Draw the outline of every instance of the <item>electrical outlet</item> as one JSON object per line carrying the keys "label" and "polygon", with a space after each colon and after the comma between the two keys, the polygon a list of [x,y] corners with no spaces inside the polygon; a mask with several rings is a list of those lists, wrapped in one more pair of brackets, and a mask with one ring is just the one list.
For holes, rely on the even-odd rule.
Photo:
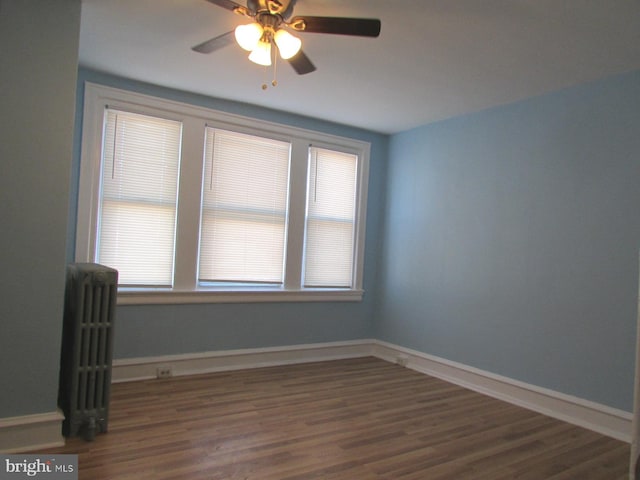
{"label": "electrical outlet", "polygon": [[172,377],[173,373],[172,372],[172,367],[170,366],[163,366],[161,367],[157,367],[156,373],[156,377],[159,379],[163,379]]}
{"label": "electrical outlet", "polygon": [[407,356],[403,355],[401,355],[396,358],[396,364],[406,367],[408,363],[409,360]]}

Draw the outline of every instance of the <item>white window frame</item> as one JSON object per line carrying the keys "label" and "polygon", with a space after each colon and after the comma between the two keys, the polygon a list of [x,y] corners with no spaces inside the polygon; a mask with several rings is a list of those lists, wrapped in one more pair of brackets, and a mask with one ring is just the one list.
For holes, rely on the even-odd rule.
{"label": "white window frame", "polygon": [[[119,288],[118,304],[151,304],[322,301],[360,301],[363,296],[363,278],[365,231],[370,144],[362,141],[274,123],[86,82],[85,86],[77,218],[75,262],[94,262],[95,254],[104,110],[105,106],[127,111],[181,121],[183,125],[182,154],[180,169],[174,280],[172,288]],[[291,142],[291,164],[289,190],[289,208],[284,285],[277,287],[203,287],[198,285],[197,277],[201,191],[202,184],[205,129],[209,126]],[[302,281],[308,155],[309,145],[358,155],[356,210],[356,224],[354,239],[353,283],[352,288],[304,288]]]}

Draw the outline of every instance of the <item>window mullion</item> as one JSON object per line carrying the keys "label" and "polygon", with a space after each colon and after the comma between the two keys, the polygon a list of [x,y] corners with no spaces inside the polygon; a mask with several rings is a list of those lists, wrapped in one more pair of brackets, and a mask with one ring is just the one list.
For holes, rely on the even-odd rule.
{"label": "window mullion", "polygon": [[85,91],[85,99],[82,130],[83,134],[80,174],[77,208],[77,219],[76,238],[75,261],[80,262],[93,262],[94,258],[97,238],[97,216],[99,200],[101,160],[101,150],[103,131],[103,120],[104,104],[99,94],[95,89],[90,88]]}
{"label": "window mullion", "polygon": [[199,119],[187,117],[184,121],[182,144],[182,156],[179,185],[174,276],[174,290],[181,291],[191,291],[197,289],[197,266],[198,262],[200,207],[203,169],[202,165],[205,130],[205,123]]}
{"label": "window mullion", "polygon": [[357,227],[355,231],[354,246],[354,262],[353,269],[354,281],[353,288],[360,290],[363,288],[363,275],[365,236],[366,232],[366,208],[368,195],[369,165],[370,145],[365,145],[360,154],[357,168],[356,203],[356,223]]}
{"label": "window mullion", "polygon": [[289,184],[289,210],[285,275],[285,288],[289,290],[301,289],[304,242],[305,216],[307,180],[308,141],[295,138],[292,142],[290,175]]}

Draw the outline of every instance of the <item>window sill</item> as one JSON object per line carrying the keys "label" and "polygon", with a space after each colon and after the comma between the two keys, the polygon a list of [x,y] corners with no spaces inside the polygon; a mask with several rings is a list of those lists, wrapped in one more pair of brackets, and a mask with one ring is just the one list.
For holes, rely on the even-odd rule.
{"label": "window sill", "polygon": [[362,300],[364,294],[364,290],[322,289],[296,290],[223,290],[175,291],[159,289],[155,290],[147,289],[143,290],[119,289],[117,299],[117,305],[172,304],[203,304],[226,303],[262,303],[285,302],[358,302]]}

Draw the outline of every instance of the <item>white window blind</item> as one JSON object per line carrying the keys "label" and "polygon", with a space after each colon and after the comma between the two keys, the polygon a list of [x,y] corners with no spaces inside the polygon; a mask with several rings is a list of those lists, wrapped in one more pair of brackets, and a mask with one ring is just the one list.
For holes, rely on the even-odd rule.
{"label": "white window blind", "polygon": [[309,147],[309,161],[307,199],[304,274],[304,287],[351,287],[353,271],[356,185],[357,155],[320,148]]}
{"label": "white window blind", "polygon": [[180,122],[115,110],[107,108],[105,112],[102,157],[101,191],[98,232],[96,251],[96,261],[118,269],[120,286],[171,286],[173,274],[178,175],[180,156],[182,126]]}
{"label": "white window blind", "polygon": [[287,213],[289,170],[291,145],[287,142],[208,127],[206,131],[205,164],[203,183],[199,267],[199,282],[248,283],[283,284]]}

